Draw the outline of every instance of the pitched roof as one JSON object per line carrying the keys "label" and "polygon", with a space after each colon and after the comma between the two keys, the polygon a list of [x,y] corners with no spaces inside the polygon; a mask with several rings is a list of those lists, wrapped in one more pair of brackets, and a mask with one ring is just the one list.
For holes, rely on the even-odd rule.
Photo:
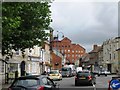
{"label": "pitched roof", "polygon": [[71,41],[69,38],[65,37],[65,38],[61,40],[61,42],[66,41],[72,42]]}
{"label": "pitched roof", "polygon": [[91,53],[97,53],[101,48],[101,46],[94,45],[97,47],[94,47],[92,51],[88,52]]}

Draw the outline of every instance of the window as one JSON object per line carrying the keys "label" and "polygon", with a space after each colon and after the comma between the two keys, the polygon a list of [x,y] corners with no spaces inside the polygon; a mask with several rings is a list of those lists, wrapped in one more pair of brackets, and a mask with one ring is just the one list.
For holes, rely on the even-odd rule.
{"label": "window", "polygon": [[70,50],[67,51],[70,52]]}
{"label": "window", "polygon": [[63,51],[66,52],[66,50]]}
{"label": "window", "polygon": [[72,53],[74,53],[74,50],[72,50]]}
{"label": "window", "polygon": [[114,54],[114,60],[115,58],[115,52]]}
{"label": "window", "polygon": [[49,85],[53,85],[53,82],[49,79],[47,79],[48,86]]}
{"label": "window", "polygon": [[16,53],[16,55],[19,55],[19,50],[17,50]]}
{"label": "window", "polygon": [[47,85],[47,79],[46,78],[42,78],[42,81],[44,85]]}
{"label": "window", "polygon": [[68,57],[70,57],[70,54],[68,54]]}
{"label": "window", "polygon": [[1,61],[3,63],[0,63],[1,64],[2,64],[0,68],[1,68],[0,73],[4,73],[4,63],[5,62]]}
{"label": "window", "polygon": [[72,57],[74,57],[74,54],[72,54]]}
{"label": "window", "polygon": [[111,59],[111,53],[110,55],[110,61]]}
{"label": "window", "polygon": [[21,80],[17,80],[14,84],[14,86],[23,86],[27,87],[30,86],[28,87],[33,86],[37,86],[38,84],[38,80],[34,79],[19,79]]}

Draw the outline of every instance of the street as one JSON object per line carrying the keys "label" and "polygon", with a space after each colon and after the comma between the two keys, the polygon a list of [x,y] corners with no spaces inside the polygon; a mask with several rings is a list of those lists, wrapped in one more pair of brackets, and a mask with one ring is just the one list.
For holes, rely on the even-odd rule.
{"label": "street", "polygon": [[[59,85],[60,90],[66,90],[67,89],[72,90],[72,89],[76,90],[80,89],[78,90],[84,90],[82,89],[87,90],[108,90],[108,81],[113,77],[117,75],[108,75],[107,77],[103,76],[98,77],[97,75],[96,78],[96,85],[90,86],[86,85],[82,86],[84,85],[76,86],[75,87],[75,83],[74,78],[76,77],[66,77],[64,78],[60,81],[54,81],[57,82]],[[3,88],[7,88],[8,86],[3,85]],[[7,89],[3,89],[1,90],[5,90]]]}
{"label": "street", "polygon": [[97,75],[96,78],[96,85],[90,86],[86,85],[82,86],[84,85],[76,86],[75,87],[75,83],[74,78],[76,77],[68,77],[64,78],[60,81],[54,81],[57,82],[60,86],[58,87],[62,88],[59,90],[63,89],[67,89],[67,88],[71,89],[75,88],[73,89],[79,89],[77,88],[81,89],[79,88],[83,89],[88,90],[86,89],[93,90],[97,90],[95,89],[100,90],[98,89],[104,90],[102,89],[107,90],[108,86],[108,82],[112,77],[114,75],[108,75],[107,77],[103,76],[98,77]]}

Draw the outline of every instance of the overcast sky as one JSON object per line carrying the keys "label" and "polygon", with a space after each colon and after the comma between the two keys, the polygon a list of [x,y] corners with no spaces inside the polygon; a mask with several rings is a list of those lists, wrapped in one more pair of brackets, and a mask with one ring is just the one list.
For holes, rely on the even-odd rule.
{"label": "overcast sky", "polygon": [[[103,41],[104,41],[113,37],[119,36],[118,35],[118,2],[93,2],[95,1],[89,2],[80,2],[74,1],[68,2],[58,2],[54,1],[51,5],[52,17],[53,21],[51,24],[52,28],[55,30],[54,32],[58,31],[64,33],[64,35],[70,39],[71,39],[72,43],[74,43],[79,44],[85,48],[87,52],[91,51],[93,47],[93,43],[94,44],[102,45]],[[60,35],[59,35],[60,37],[62,36]]]}

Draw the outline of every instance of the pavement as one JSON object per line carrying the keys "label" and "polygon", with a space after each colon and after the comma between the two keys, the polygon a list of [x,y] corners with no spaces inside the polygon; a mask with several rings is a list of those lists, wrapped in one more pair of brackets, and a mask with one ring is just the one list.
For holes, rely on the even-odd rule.
{"label": "pavement", "polygon": [[2,84],[1,86],[3,87],[0,87],[1,90],[8,90],[7,87],[8,89],[11,84]]}

